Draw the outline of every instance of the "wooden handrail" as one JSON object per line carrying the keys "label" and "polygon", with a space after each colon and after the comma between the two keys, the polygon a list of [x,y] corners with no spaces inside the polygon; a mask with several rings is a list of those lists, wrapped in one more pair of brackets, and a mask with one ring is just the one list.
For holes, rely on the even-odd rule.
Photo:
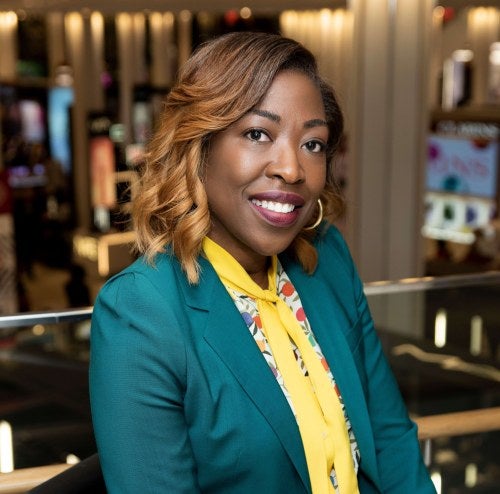
{"label": "wooden handrail", "polygon": [[500,430],[500,407],[493,407],[482,409],[427,416],[414,419],[418,427],[418,435],[420,440],[434,439],[440,437],[449,437]]}
{"label": "wooden handrail", "polygon": [[0,494],[21,494],[25,493],[49,479],[69,468],[71,464],[57,464],[38,467],[18,469],[10,473],[0,473]]}
{"label": "wooden handrail", "polygon": [[[415,418],[418,428],[418,436],[420,440],[427,440],[442,437],[456,436],[500,430],[500,406],[491,408],[435,415]],[[31,468],[19,469],[10,473],[0,474],[0,494],[22,494],[70,467],[68,464],[60,464]]]}

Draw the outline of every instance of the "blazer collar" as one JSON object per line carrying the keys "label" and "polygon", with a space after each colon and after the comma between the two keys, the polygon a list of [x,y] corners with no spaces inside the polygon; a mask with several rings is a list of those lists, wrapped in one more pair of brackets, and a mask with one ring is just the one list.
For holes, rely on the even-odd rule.
{"label": "blazer collar", "polygon": [[196,285],[189,285],[179,265],[175,262],[177,278],[187,306],[196,311],[204,311],[208,313],[205,322],[204,337],[206,341],[218,355],[268,422],[276,434],[295,467],[307,492],[310,492],[310,482],[300,434],[294,416],[280,387],[261,353],[235,305],[209,262],[200,256],[201,274],[200,282]]}

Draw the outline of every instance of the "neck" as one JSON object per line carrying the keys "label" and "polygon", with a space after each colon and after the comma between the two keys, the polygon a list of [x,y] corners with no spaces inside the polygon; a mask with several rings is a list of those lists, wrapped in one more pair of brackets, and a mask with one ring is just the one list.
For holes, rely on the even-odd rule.
{"label": "neck", "polygon": [[266,289],[269,287],[268,276],[268,271],[266,267],[265,271],[260,271],[256,273],[252,273],[247,271],[252,280],[256,282],[261,288]]}
{"label": "neck", "polygon": [[249,257],[245,256],[236,256],[232,254],[233,256],[238,262],[245,270],[248,274],[261,288],[266,289],[268,288],[268,270],[271,262],[271,258],[267,256],[253,256]]}
{"label": "neck", "polygon": [[268,288],[268,269],[271,263],[271,257],[259,254],[253,251],[239,248],[236,246],[227,246],[222,242],[218,242],[218,237],[209,234],[210,238],[232,255],[249,275],[261,288],[266,289]]}

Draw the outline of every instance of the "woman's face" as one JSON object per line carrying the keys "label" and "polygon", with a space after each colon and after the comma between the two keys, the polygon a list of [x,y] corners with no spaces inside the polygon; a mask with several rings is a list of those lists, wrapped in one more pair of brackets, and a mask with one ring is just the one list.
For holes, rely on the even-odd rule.
{"label": "woman's face", "polygon": [[278,74],[262,100],[256,107],[226,129],[212,137],[207,165],[205,183],[212,223],[212,227],[209,236],[230,253],[245,267],[263,256],[278,254],[287,248],[303,227],[317,217],[317,200],[325,185],[326,171],[326,147],[329,135],[321,93],[309,77],[299,72],[287,70]]}

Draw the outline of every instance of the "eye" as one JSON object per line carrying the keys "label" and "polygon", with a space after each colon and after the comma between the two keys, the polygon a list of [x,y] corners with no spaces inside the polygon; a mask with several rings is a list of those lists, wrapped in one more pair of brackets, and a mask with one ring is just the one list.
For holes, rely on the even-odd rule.
{"label": "eye", "polygon": [[264,131],[260,129],[251,129],[247,131],[246,131],[244,135],[246,137],[252,141],[261,142],[266,142],[271,140],[265,131]]}
{"label": "eye", "polygon": [[320,153],[324,152],[326,147],[324,143],[320,141],[316,140],[312,140],[307,142],[303,145],[307,150],[308,151],[314,153]]}

